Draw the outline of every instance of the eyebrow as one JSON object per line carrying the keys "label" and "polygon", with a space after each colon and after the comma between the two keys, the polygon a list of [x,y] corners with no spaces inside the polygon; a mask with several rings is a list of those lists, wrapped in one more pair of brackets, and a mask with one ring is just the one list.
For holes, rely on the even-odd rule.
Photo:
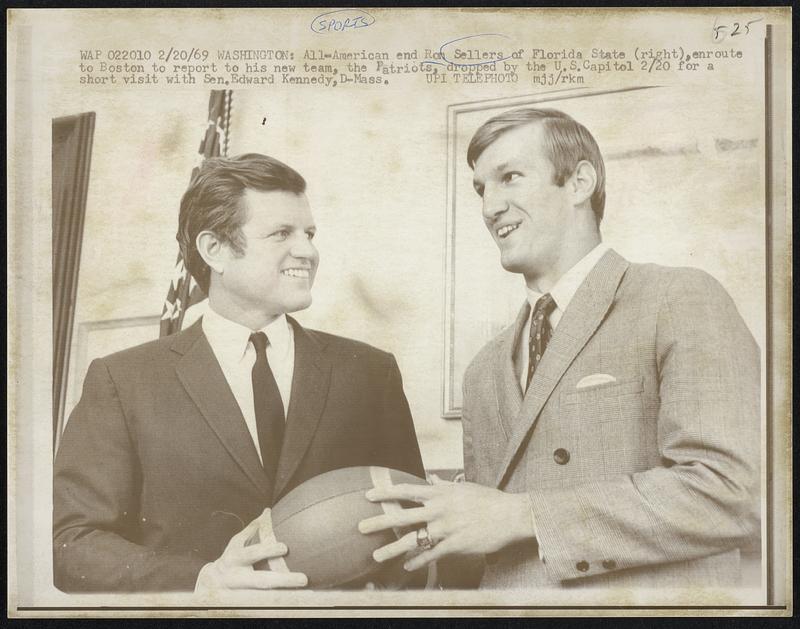
{"label": "eyebrow", "polygon": [[288,231],[290,232],[294,230],[294,227],[288,224],[284,223],[283,224],[267,225],[257,231],[264,235],[270,235],[276,232],[281,231]]}
{"label": "eyebrow", "polygon": [[292,231],[296,228],[294,226],[286,223],[281,223],[283,224],[269,225],[262,228],[256,230],[259,235],[260,233],[260,237],[265,237],[278,231]]}

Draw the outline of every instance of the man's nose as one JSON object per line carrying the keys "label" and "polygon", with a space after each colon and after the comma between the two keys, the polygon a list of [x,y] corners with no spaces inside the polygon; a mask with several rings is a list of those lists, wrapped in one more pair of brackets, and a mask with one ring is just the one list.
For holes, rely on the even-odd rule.
{"label": "man's nose", "polygon": [[307,235],[303,234],[294,240],[291,250],[291,256],[301,259],[316,259],[318,255],[317,249]]}
{"label": "man's nose", "polygon": [[487,185],[484,191],[483,197],[482,212],[485,221],[490,222],[494,221],[504,212],[508,209],[508,203],[501,191],[497,187],[493,186]]}

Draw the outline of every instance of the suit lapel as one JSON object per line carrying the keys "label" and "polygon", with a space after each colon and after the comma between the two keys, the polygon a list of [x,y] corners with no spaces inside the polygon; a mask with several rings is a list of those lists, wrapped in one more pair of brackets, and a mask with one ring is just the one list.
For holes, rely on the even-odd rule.
{"label": "suit lapel", "polygon": [[514,369],[514,361],[517,345],[517,341],[528,319],[530,311],[529,303],[525,302],[520,310],[514,325],[508,327],[501,335],[495,352],[493,369],[495,393],[497,399],[501,427],[507,440],[512,433],[515,422],[520,412],[523,399],[522,392],[519,381]]}
{"label": "suit lapel", "polygon": [[240,409],[215,356],[205,336],[202,332],[201,321],[198,321],[188,329],[178,334],[171,349],[182,355],[176,366],[177,376],[204,418],[229,453],[260,492],[266,495],[269,491],[269,483],[259,459],[256,449]]}
{"label": "suit lapel", "polygon": [[628,266],[628,262],[613,250],[609,250],[598,262],[578,289],[562,317],[526,393],[518,416],[514,421],[514,428],[505,450],[496,478],[496,486],[502,487],[517,454],[534,425],[545,403],[569,366],[597,329],[611,306],[619,283]]}
{"label": "suit lapel", "polygon": [[326,402],[330,381],[331,363],[323,352],[324,344],[320,337],[307,332],[293,318],[288,318],[294,329],[295,361],[285,435],[280,457],[273,497],[279,496],[296,470],[309,447],[319,422]]}

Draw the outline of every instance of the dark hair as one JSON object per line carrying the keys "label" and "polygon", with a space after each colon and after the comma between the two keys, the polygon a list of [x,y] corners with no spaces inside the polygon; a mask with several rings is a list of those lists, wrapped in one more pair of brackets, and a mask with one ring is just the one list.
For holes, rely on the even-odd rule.
{"label": "dark hair", "polygon": [[485,149],[503,134],[513,129],[536,122],[541,123],[544,131],[544,143],[546,153],[554,168],[554,184],[562,186],[573,173],[581,159],[591,163],[597,174],[596,186],[591,198],[591,206],[599,225],[603,217],[605,202],[605,171],[603,159],[599,147],[591,134],[585,127],[563,112],[553,109],[529,107],[508,111],[492,117],[477,130],[468,146],[467,159],[470,168],[474,168],[476,162]]}
{"label": "dark hair", "polygon": [[271,157],[259,154],[251,153],[229,158],[218,157],[206,159],[181,199],[178,231],[176,236],[186,267],[203,291],[208,293],[210,278],[210,270],[196,248],[197,235],[206,230],[213,232],[221,241],[230,245],[236,253],[243,254],[245,243],[241,228],[247,219],[247,208],[241,200],[247,188],[263,192],[284,191],[300,194],[305,193],[306,183],[303,177],[289,166]]}

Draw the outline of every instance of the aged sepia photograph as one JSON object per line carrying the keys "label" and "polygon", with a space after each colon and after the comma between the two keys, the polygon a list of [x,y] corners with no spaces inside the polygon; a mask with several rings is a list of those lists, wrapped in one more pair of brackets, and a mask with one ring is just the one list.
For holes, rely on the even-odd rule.
{"label": "aged sepia photograph", "polygon": [[11,617],[561,616],[792,615],[791,464],[791,11],[786,7],[708,9],[12,9],[7,11],[9,245],[8,608]]}

